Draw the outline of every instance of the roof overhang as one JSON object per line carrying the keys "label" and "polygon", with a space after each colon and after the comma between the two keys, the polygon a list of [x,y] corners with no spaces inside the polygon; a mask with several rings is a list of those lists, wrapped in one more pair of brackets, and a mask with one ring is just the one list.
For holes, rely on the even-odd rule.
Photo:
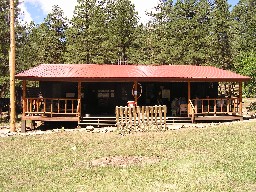
{"label": "roof overhang", "polygon": [[213,82],[242,82],[249,81],[250,77],[240,75],[230,71],[219,69],[215,67],[207,66],[179,65],[162,65],[156,66],[134,65],[107,65],[85,64],[43,64],[25,71],[16,75],[16,78],[20,80],[39,81],[50,81],[73,82],[131,82],[135,81],[144,82]]}

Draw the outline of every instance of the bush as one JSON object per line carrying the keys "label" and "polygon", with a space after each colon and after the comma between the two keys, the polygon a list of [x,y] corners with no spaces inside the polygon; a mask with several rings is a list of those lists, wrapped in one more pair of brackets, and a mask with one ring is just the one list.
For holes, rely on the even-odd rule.
{"label": "bush", "polygon": [[245,83],[244,86],[244,95],[247,97],[256,97],[256,53],[250,52],[252,53],[242,53],[239,55],[237,57],[235,61],[235,67],[237,72],[243,75],[251,77],[251,81]]}
{"label": "bush", "polygon": [[253,103],[250,103],[249,108],[248,106],[248,111],[256,111],[256,102],[251,102]]}

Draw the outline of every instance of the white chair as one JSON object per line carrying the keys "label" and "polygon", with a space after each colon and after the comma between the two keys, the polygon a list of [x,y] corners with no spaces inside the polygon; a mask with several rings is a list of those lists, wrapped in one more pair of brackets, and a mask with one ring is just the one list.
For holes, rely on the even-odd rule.
{"label": "white chair", "polygon": [[180,116],[184,116],[187,115],[187,108],[188,108],[187,104],[180,104]]}

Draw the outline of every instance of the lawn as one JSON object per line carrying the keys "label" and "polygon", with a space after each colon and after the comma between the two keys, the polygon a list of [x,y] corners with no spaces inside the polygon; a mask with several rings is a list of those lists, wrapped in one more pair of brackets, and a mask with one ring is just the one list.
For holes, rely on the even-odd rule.
{"label": "lawn", "polygon": [[[16,136],[0,139],[0,191],[256,191],[256,121],[252,122],[243,122],[206,128],[189,128],[172,131],[144,133],[139,133],[123,136],[116,133],[110,133],[102,134],[82,132],[70,132],[66,131],[44,135],[26,136]],[[145,162],[135,162],[126,166],[112,164],[108,166],[94,166],[93,161],[104,157],[121,157],[125,158],[134,157],[144,157]],[[147,158],[156,161],[147,162]]]}

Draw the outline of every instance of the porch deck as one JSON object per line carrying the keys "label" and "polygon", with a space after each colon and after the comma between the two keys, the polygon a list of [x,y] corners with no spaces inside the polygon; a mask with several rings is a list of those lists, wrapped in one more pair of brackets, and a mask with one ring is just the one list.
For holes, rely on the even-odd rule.
{"label": "porch deck", "polygon": [[43,115],[40,115],[36,116],[22,116],[22,120],[40,121],[53,121],[57,122],[57,121],[78,122],[80,121],[80,118],[78,117],[69,117],[71,116],[65,117],[61,116],[59,117],[48,117]]}
{"label": "porch deck", "polygon": [[77,122],[80,127],[90,126],[89,125],[98,127],[107,126],[114,126],[122,124],[133,124],[131,123],[146,124],[151,123],[165,126],[169,124],[180,123],[194,123],[200,121],[224,121],[241,120],[244,118],[240,115],[241,109],[241,105],[239,98],[231,98],[195,99],[189,100],[189,104],[187,106],[187,113],[181,117],[177,117],[167,116],[167,106],[148,106],[126,107],[117,107],[116,112],[117,116],[103,116],[83,117],[81,114],[81,106],[80,99],[64,98],[26,98],[24,101],[23,113],[22,120],[41,121],[64,121]]}
{"label": "porch deck", "polygon": [[237,98],[236,97],[232,98],[213,98],[199,99],[195,99],[189,100],[188,109],[188,113],[191,118],[193,123],[197,121],[224,121],[237,120],[241,120],[243,119],[242,114],[242,102],[241,98]]}
{"label": "porch deck", "polygon": [[220,121],[218,122],[225,121],[239,121],[243,120],[243,116],[236,115],[232,115],[224,116],[225,115],[217,116],[211,116],[207,115],[209,116],[199,116],[195,117],[195,122],[203,121],[204,122],[208,121],[209,122]]}
{"label": "porch deck", "polygon": [[51,121],[56,122],[60,121],[73,122],[79,122],[80,120],[80,113],[81,115],[80,106],[80,99],[64,98],[23,98],[23,105],[22,124],[21,131],[24,132],[26,131],[26,122],[27,120],[34,121]]}

